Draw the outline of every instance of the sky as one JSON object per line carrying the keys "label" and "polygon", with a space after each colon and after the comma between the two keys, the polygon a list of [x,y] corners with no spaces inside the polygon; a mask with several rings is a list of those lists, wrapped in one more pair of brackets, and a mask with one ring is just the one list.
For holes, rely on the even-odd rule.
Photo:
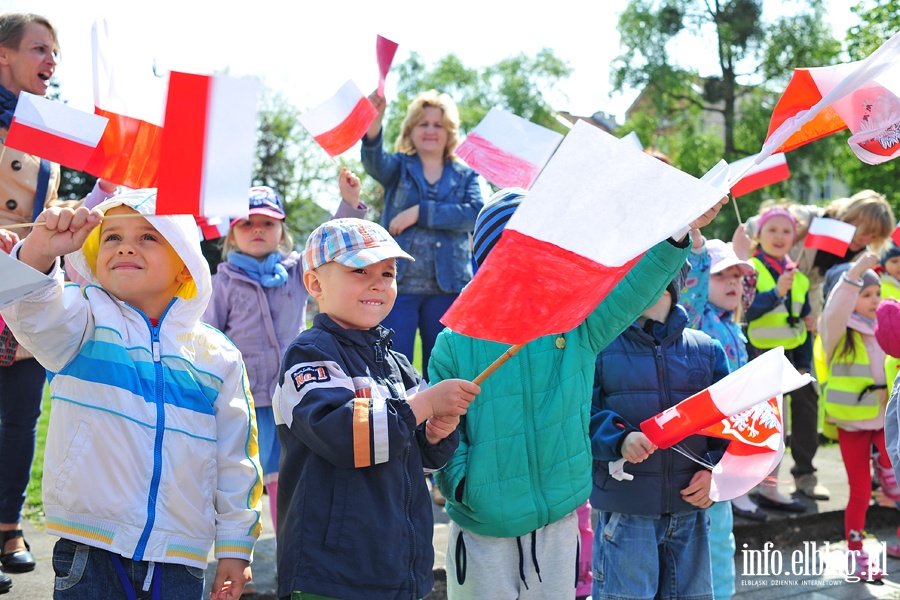
{"label": "sky", "polygon": [[[620,53],[615,25],[628,0],[604,0],[594,3],[558,0],[530,10],[527,3],[512,4],[493,0],[457,0],[427,4],[396,0],[251,0],[239,3],[201,0],[156,0],[148,3],[125,0],[0,0],[1,11],[35,12],[49,18],[58,29],[63,58],[55,73],[63,98],[76,108],[93,111],[90,30],[95,18],[107,19],[111,41],[120,44],[134,69],[157,69],[206,74],[226,72],[233,76],[258,76],[267,87],[281,92],[302,112],[326,100],[351,78],[366,95],[376,87],[378,77],[374,51],[376,35],[382,35],[400,44],[393,63],[404,62],[414,50],[430,65],[452,52],[468,67],[486,66],[523,52],[532,56],[546,46],[573,69],[572,75],[547,95],[552,106],[581,116],[604,110],[621,121],[636,92],[610,95],[609,65]],[[855,18],[848,9],[859,0],[829,0],[829,19],[839,40]],[[682,56],[709,60],[716,55],[713,46],[683,45],[673,51]],[[765,0],[764,18],[797,5],[796,0]],[[390,101],[396,80],[389,74],[385,94]],[[715,69],[715,64],[696,64],[701,73]]]}

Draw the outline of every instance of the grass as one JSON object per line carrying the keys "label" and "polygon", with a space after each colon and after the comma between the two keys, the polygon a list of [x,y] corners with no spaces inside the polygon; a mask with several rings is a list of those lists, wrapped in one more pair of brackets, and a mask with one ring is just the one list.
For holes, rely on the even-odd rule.
{"label": "grass", "polygon": [[[50,413],[49,387],[45,386],[41,415],[38,423],[36,449],[29,483],[27,487],[25,505],[23,509],[23,516],[38,525],[44,514],[42,500],[42,481],[44,452]],[[413,363],[416,369],[421,373],[422,369],[421,360],[421,341],[419,335],[416,336]]]}

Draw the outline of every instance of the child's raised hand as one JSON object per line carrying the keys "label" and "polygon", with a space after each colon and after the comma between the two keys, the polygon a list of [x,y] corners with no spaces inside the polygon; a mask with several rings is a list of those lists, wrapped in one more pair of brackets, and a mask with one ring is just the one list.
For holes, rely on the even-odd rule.
{"label": "child's raised hand", "polygon": [[786,270],[779,276],[776,289],[779,297],[785,297],[791,289],[796,269],[789,270]]}
{"label": "child's raised hand", "polygon": [[639,463],[647,459],[657,448],[643,432],[637,431],[627,434],[622,444],[621,451],[623,458],[630,463]]}
{"label": "child's raised hand", "polygon": [[867,270],[874,268],[879,263],[879,259],[878,255],[871,251],[867,251],[860,256],[857,260],[853,262],[847,273],[848,278],[854,281],[859,281]]}
{"label": "child's raised hand", "polygon": [[690,223],[690,228],[695,229],[699,229],[709,224],[718,214],[720,210],[728,201],[728,196],[726,195],[715,205],[695,220]]}
{"label": "child's raised hand", "polygon": [[9,254],[14,246],[19,242],[19,238],[16,233],[4,229],[0,229],[0,248],[5,253]]}
{"label": "child's raised hand", "polygon": [[342,200],[352,208],[356,210],[359,206],[360,191],[361,187],[359,178],[346,167],[342,167],[339,177],[339,186]]}
{"label": "child's raised hand", "polygon": [[68,207],[51,207],[43,211],[38,218],[39,225],[35,225],[19,250],[19,260],[44,273],[49,271],[55,259],[80,248],[90,233],[102,221],[102,212],[81,207],[76,209]]}
{"label": "child's raised hand", "polygon": [[747,260],[750,256],[750,249],[752,241],[748,234],[746,232],[745,224],[740,224],[736,228],[732,238],[733,249],[736,255],[742,260]]}
{"label": "child's raised hand", "polygon": [[220,558],[218,564],[210,596],[210,600],[237,600],[241,597],[245,584],[253,579],[251,569],[248,561],[236,558]]}
{"label": "child's raised hand", "polygon": [[714,503],[709,497],[711,478],[711,471],[704,469],[695,473],[687,487],[680,491],[683,499],[690,504],[699,508],[707,508]]}
{"label": "child's raised hand", "polygon": [[432,444],[437,444],[440,440],[444,439],[454,432],[460,421],[458,416],[452,416],[439,417],[435,416],[427,420],[425,429],[427,441]]}

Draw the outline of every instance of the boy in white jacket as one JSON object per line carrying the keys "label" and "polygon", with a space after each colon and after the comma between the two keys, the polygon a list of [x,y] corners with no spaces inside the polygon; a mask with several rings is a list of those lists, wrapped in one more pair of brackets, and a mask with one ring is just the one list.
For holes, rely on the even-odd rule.
{"label": "boy in white jacket", "polygon": [[[93,209],[45,209],[32,233],[11,252],[13,257],[58,280],[49,290],[36,292],[1,312],[20,342],[49,370],[52,404],[44,467],[43,492],[47,531],[61,537],[54,549],[53,563],[57,574],[54,598],[132,598],[151,589],[155,597],[200,600],[203,588],[203,571],[213,542],[218,565],[212,597],[236,600],[250,577],[249,559],[260,530],[261,483],[253,405],[240,353],[223,334],[199,322],[211,292],[209,268],[201,253],[195,221],[190,216],[155,216],[156,190],[138,190],[110,198]],[[82,290],[76,285],[64,285],[58,257],[66,255],[66,264],[91,282]]]}

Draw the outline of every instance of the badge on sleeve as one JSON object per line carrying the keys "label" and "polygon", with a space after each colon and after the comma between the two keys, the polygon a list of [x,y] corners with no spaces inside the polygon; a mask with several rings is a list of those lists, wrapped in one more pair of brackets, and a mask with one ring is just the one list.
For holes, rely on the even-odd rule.
{"label": "badge on sleeve", "polygon": [[321,365],[303,365],[291,374],[295,387],[298,392],[308,383],[322,383],[332,380],[326,367]]}

